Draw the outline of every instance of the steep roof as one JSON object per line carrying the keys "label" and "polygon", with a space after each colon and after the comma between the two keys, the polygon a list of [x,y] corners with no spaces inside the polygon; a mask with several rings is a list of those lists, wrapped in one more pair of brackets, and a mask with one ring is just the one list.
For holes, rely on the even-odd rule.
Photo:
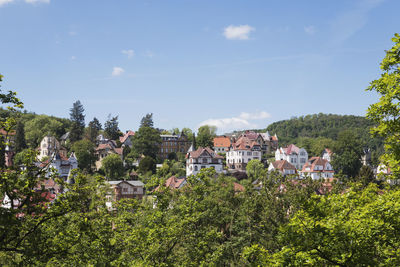
{"label": "steep roof", "polygon": [[[303,167],[302,172],[335,172],[332,170],[326,170],[326,167],[329,162],[327,160],[320,157],[313,157],[308,160],[308,161]],[[317,170],[314,168],[318,165],[319,166],[323,166],[322,170]],[[309,170],[306,169],[310,168],[309,169]]]}
{"label": "steep roof", "polygon": [[217,154],[211,149],[209,147],[203,148],[204,147],[200,147],[195,151],[188,152],[186,157],[189,158],[198,158],[202,155],[207,154],[212,158],[223,159],[223,157]]}
{"label": "steep roof", "polygon": [[130,130],[129,130],[123,135],[125,136],[119,137],[120,142],[123,143],[131,136],[134,136],[135,134],[136,133]]}
{"label": "steep roof", "polygon": [[285,153],[288,155],[289,155],[294,153],[299,154],[299,150],[300,150],[298,147],[293,144],[290,144],[288,147],[284,148]]}
{"label": "steep roof", "polygon": [[230,147],[231,143],[231,141],[229,137],[223,136],[218,136],[213,139],[214,147]]}
{"label": "steep roof", "polygon": [[279,161],[272,162],[273,167],[276,169],[278,169],[282,171],[287,170],[294,170],[296,171],[295,165],[294,167],[292,164],[285,160],[277,160]]}
{"label": "steep roof", "polygon": [[257,142],[253,140],[252,140],[246,136],[241,136],[233,145],[233,149],[236,150],[250,150],[254,148],[255,146],[259,146],[261,145]]}

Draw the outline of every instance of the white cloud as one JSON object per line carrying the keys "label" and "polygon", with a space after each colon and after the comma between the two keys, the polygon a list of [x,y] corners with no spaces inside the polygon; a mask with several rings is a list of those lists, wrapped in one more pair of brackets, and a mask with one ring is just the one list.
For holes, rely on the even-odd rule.
{"label": "white cloud", "polygon": [[131,50],[122,50],[121,53],[126,55],[129,57],[127,58],[132,58],[135,54],[134,50],[130,49]]}
{"label": "white cloud", "polygon": [[150,50],[146,50],[145,54],[144,52],[145,57],[152,58],[156,55],[151,51]]}
{"label": "white cloud", "polygon": [[112,72],[112,76],[114,76],[114,77],[122,75],[125,71],[123,68],[119,67],[114,67]]}
{"label": "white cloud", "polygon": [[6,4],[14,2],[14,0],[0,0],[0,7]]}
{"label": "white cloud", "polygon": [[256,29],[248,25],[242,25],[238,26],[230,25],[224,29],[223,35],[228,39],[231,40],[248,40],[249,38],[250,33]]}
{"label": "white cloud", "polygon": [[357,2],[354,8],[350,9],[343,13],[338,16],[332,23],[332,41],[331,41],[333,45],[338,45],[344,42],[355,34],[360,30],[367,24],[369,12],[378,6],[386,0],[362,0]]}
{"label": "white cloud", "polygon": [[25,0],[26,3],[34,4],[39,3],[50,3],[50,0]]}
{"label": "white cloud", "polygon": [[253,113],[242,112],[239,116],[229,118],[213,119],[209,119],[202,122],[201,122],[199,126],[206,125],[215,126],[217,127],[219,131],[223,132],[240,129],[246,129],[259,127],[254,123],[250,121],[259,120],[261,120],[266,119],[270,117],[270,114],[264,111],[261,112]]}
{"label": "white cloud", "polygon": [[307,34],[312,35],[316,33],[316,30],[315,26],[311,25],[310,26],[306,26],[305,25],[304,30]]}

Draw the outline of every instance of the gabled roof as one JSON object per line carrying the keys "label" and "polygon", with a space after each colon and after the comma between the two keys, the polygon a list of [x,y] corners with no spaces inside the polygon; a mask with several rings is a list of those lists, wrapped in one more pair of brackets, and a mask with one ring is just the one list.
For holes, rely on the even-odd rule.
{"label": "gabled roof", "polygon": [[250,150],[256,147],[260,146],[261,145],[257,142],[245,136],[241,136],[233,145],[233,150]]}
{"label": "gabled roof", "polygon": [[283,148],[286,154],[289,155],[294,153],[299,154],[299,150],[300,150],[298,147],[293,144],[290,144],[288,147],[284,148]]}
{"label": "gabled roof", "polygon": [[211,149],[209,147],[203,148],[204,147],[199,147],[196,151],[192,151],[187,153],[186,157],[189,158],[198,158],[201,156],[205,156],[213,158],[222,159],[223,159],[223,157],[217,154]]}
{"label": "gabled roof", "polygon": [[214,147],[230,147],[231,143],[231,141],[229,137],[223,136],[218,136],[213,139]]}
{"label": "gabled roof", "polygon": [[[313,157],[308,160],[308,161],[303,167],[302,172],[335,172],[332,170],[326,170],[327,164],[329,163],[328,160],[324,159],[320,157]],[[317,170],[314,168],[318,165],[319,166],[323,166],[323,169],[321,170]],[[309,169],[309,170],[306,169],[310,168]]]}
{"label": "gabled roof", "polygon": [[108,181],[106,182],[110,184],[111,185],[118,185],[122,183],[126,183],[131,185],[132,186],[143,187],[144,185],[144,183],[140,181],[128,181],[122,180],[118,180],[116,181]]}
{"label": "gabled roof", "polygon": [[295,166],[292,165],[292,164],[285,160],[277,160],[279,161],[272,162],[274,169],[277,169],[281,171],[288,170],[296,170]]}
{"label": "gabled roof", "polygon": [[97,148],[96,147],[96,151],[102,150],[106,150],[107,148],[111,150],[114,148],[108,143],[104,144],[99,144]]}
{"label": "gabled roof", "polygon": [[125,136],[119,137],[120,142],[123,143],[131,136],[134,136],[135,134],[135,132],[134,132],[130,130],[128,131],[123,135]]}

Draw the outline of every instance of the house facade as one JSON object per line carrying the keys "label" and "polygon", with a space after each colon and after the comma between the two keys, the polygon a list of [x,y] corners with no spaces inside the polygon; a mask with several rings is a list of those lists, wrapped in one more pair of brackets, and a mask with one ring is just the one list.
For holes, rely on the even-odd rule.
{"label": "house facade", "polygon": [[229,150],[231,146],[231,138],[227,136],[223,135],[225,136],[218,136],[213,139],[213,148],[216,153],[227,153]]}
{"label": "house facade", "polygon": [[250,160],[256,159],[261,161],[262,156],[261,145],[256,141],[251,139],[246,136],[241,136],[236,142],[232,144],[230,151],[226,153],[226,163],[229,170],[234,171],[232,170],[245,171],[247,164]]}
{"label": "house facade", "polygon": [[303,167],[302,171],[300,173],[303,178],[310,177],[314,180],[323,179],[333,178],[334,172],[334,171],[331,165],[327,160],[320,157],[311,157]]}
{"label": "house facade", "polygon": [[191,144],[186,135],[182,132],[182,133],[178,135],[174,133],[170,135],[160,135],[162,142],[161,142],[157,156],[162,160],[167,159],[169,154],[172,153],[186,153],[188,150]]}
{"label": "house facade", "polygon": [[127,146],[131,148],[132,148],[132,144],[131,137],[133,137],[135,134],[136,133],[130,130],[128,130],[124,135],[124,136],[119,137],[119,139],[121,143],[122,146]]}
{"label": "house facade", "polygon": [[111,190],[110,190],[106,196],[106,205],[110,210],[112,207],[112,203],[120,200],[125,198],[127,199],[131,199],[135,198],[138,199],[142,199],[144,194],[144,186],[143,182],[139,181],[128,181],[120,180],[118,181],[110,181],[106,182],[109,184]]}
{"label": "house facade", "polygon": [[268,166],[268,171],[279,171],[282,175],[286,176],[287,175],[293,175],[297,173],[296,167],[285,160],[280,160],[270,163],[269,168]]}
{"label": "house facade", "polygon": [[45,136],[42,140],[39,147],[39,152],[38,159],[41,160],[46,157],[51,157],[55,154],[59,154],[64,157],[67,157],[67,150],[63,147],[61,146],[59,142],[55,137],[51,136]]}
{"label": "house facade", "polygon": [[299,148],[293,144],[292,144],[287,147],[283,148],[282,147],[276,150],[275,155],[275,160],[285,160],[287,161],[296,167],[296,169],[300,169],[301,170],[308,160],[308,155],[307,151],[303,148]]}
{"label": "house facade", "polygon": [[260,144],[262,155],[270,153],[271,151],[275,151],[278,147],[278,139],[277,135],[271,136],[268,131],[264,133],[259,133],[252,131],[247,130],[239,136],[237,140],[238,140],[243,137],[250,139],[248,140],[254,141]]}
{"label": "house facade", "polygon": [[189,151],[186,155],[186,176],[194,175],[198,174],[201,169],[206,168],[210,168],[210,167],[214,168],[217,173],[223,172],[223,157],[214,152],[212,149],[199,147],[196,151]]}
{"label": "house facade", "polygon": [[96,169],[97,170],[99,170],[101,168],[102,164],[102,160],[109,155],[113,154],[117,154],[118,155],[123,159],[123,148],[117,148],[115,142],[111,140],[108,141],[104,143],[100,143],[95,150],[95,155],[97,159],[95,163]]}

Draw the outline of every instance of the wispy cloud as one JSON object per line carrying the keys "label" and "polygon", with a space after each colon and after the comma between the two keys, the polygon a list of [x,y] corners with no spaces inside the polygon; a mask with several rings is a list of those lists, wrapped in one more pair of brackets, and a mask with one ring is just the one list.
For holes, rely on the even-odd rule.
{"label": "wispy cloud", "polygon": [[125,71],[123,68],[119,67],[114,67],[112,72],[112,76],[114,77],[122,75]]}
{"label": "wispy cloud", "polygon": [[121,53],[127,55],[128,58],[132,58],[135,54],[134,50],[130,49],[128,50],[122,50]]}
{"label": "wispy cloud", "polygon": [[[26,3],[30,4],[45,3],[50,3],[50,0],[22,0]],[[15,0],[0,0],[0,7],[2,7],[4,5],[9,3],[16,2]]]}
{"label": "wispy cloud", "polygon": [[0,7],[4,5],[10,3],[15,1],[13,0],[0,0]]}
{"label": "wispy cloud", "polygon": [[315,26],[311,25],[309,26],[305,26],[304,29],[305,33],[306,33],[310,35],[314,35],[316,33],[316,29]]}
{"label": "wispy cloud", "polygon": [[50,3],[50,0],[25,0],[26,3],[34,4],[39,3]]}
{"label": "wispy cloud", "polygon": [[259,127],[253,121],[266,119],[271,117],[270,114],[264,111],[253,113],[242,112],[239,116],[227,118],[213,119],[208,119],[200,123],[199,126],[205,125],[216,126],[219,131],[223,132],[240,129],[250,128],[254,128]]}
{"label": "wispy cloud", "polygon": [[332,27],[332,44],[337,45],[342,43],[351,37],[365,26],[368,20],[368,13],[373,9],[386,0],[360,0],[353,9],[351,9],[341,14],[331,23]]}
{"label": "wispy cloud", "polygon": [[249,38],[250,33],[256,29],[248,25],[241,25],[237,26],[231,25],[224,29],[223,35],[228,39],[231,40],[248,40]]}
{"label": "wispy cloud", "polygon": [[144,56],[150,58],[152,58],[156,55],[150,50],[146,50],[144,54]]}

